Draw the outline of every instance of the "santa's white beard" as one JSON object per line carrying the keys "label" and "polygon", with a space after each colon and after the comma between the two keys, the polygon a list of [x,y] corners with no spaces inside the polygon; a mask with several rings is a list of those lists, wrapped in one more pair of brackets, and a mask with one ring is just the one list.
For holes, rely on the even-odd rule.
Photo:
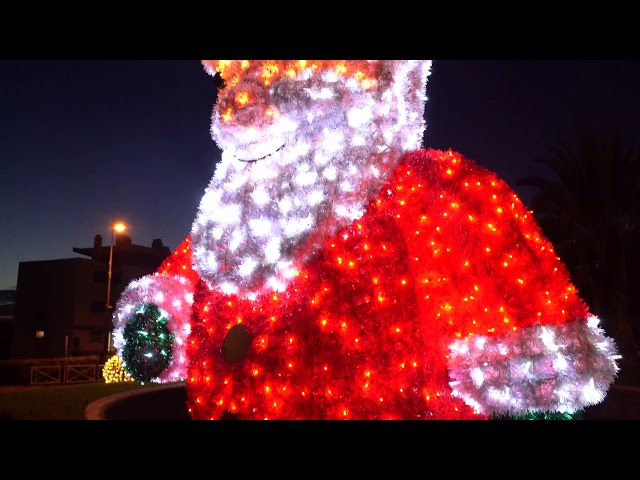
{"label": "santa's white beard", "polygon": [[[393,171],[403,153],[400,149],[375,149],[375,139],[371,138],[368,146],[344,147],[337,148],[328,141],[314,141],[313,147],[305,142],[289,145],[269,157],[253,162],[243,162],[225,153],[202,199],[192,230],[192,243],[194,267],[211,288],[220,288],[224,293],[256,294],[265,289],[279,291],[283,290],[298,268],[312,257],[326,239],[335,235],[337,231],[361,217],[370,198],[376,194]],[[349,143],[350,137],[344,136],[342,143]]]}

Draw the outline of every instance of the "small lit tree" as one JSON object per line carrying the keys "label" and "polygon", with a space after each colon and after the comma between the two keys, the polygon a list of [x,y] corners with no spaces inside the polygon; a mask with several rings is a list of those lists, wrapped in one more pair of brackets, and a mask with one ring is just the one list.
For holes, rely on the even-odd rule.
{"label": "small lit tree", "polygon": [[102,371],[102,375],[106,383],[129,382],[133,381],[133,379],[125,369],[123,365],[122,358],[117,354],[115,354],[106,362],[104,366]]}

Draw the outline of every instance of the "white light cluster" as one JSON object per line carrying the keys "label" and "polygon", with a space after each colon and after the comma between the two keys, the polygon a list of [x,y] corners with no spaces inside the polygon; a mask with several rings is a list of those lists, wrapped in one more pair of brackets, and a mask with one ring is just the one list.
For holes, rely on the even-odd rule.
{"label": "white light cluster", "polygon": [[[405,152],[421,147],[424,124],[423,114],[426,97],[416,91],[425,91],[431,61],[379,61],[377,72],[386,79],[369,78],[366,87],[354,77],[344,76],[331,69],[320,70],[304,69],[292,77],[285,75],[271,77],[267,86],[263,81],[260,61],[248,62],[227,86],[219,90],[210,132],[224,154],[203,196],[192,230],[194,268],[210,288],[218,288],[227,293],[259,293],[262,289],[282,291],[289,281],[284,265],[296,268],[304,264],[318,249],[322,242],[352,221],[361,217],[369,200],[381,187]],[[246,111],[235,102],[239,93],[251,99],[251,109]]]}
{"label": "white light cluster", "polygon": [[168,367],[152,382],[163,383],[186,379],[187,369],[186,339],[191,331],[191,316],[193,300],[193,286],[189,280],[181,276],[166,276],[158,274],[144,276],[128,285],[122,293],[116,303],[112,320],[114,328],[113,330],[114,346],[122,358],[125,345],[124,330],[127,323],[131,321],[137,309],[144,304],[156,304],[167,318],[167,326],[174,336],[174,343],[172,347],[172,359]]}
{"label": "white light cluster", "polygon": [[263,206],[270,200],[270,196],[264,188],[264,186],[259,186],[252,192],[251,196],[254,202],[259,206]]}
{"label": "white light cluster", "polygon": [[268,241],[266,246],[264,250],[266,261],[269,263],[275,264],[280,258],[280,251],[281,238],[273,238]]}
{"label": "white light cluster", "polygon": [[[450,346],[449,368],[453,393],[481,413],[512,414],[527,412],[574,412],[602,401],[619,370],[617,362],[620,356],[612,339],[606,337],[604,332],[591,317],[588,321],[575,321],[560,325],[538,325],[501,337],[473,337],[463,340],[455,340]],[[531,391],[546,392],[546,395],[531,396]],[[590,350],[586,345],[594,345]]]}

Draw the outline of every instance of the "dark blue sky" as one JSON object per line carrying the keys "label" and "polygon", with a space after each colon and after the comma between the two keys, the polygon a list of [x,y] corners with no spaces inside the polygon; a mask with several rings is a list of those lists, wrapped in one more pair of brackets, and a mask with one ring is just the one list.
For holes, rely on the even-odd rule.
{"label": "dark blue sky", "polygon": [[[17,284],[18,262],[76,257],[72,247],[91,247],[95,234],[102,234],[107,244],[113,218],[126,222],[134,244],[149,245],[157,237],[173,250],[189,232],[201,196],[212,174],[219,152],[209,134],[210,116],[216,94],[213,79],[203,71],[198,60],[48,60],[42,61],[0,60],[0,104],[2,113],[0,135],[0,289],[13,288]],[[532,159],[545,155],[545,145],[562,138],[573,139],[581,126],[605,133],[621,128],[629,144],[640,139],[640,61],[604,60],[492,60],[435,60],[427,86],[425,145],[443,149],[452,148],[500,174],[527,203],[532,191],[515,186],[516,179],[541,172]]]}

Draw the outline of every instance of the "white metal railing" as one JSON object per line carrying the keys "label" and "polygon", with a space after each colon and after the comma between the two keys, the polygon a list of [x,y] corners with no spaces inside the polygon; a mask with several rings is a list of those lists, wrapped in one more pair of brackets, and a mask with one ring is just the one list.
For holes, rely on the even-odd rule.
{"label": "white metal railing", "polygon": [[92,364],[84,365],[67,365],[63,372],[61,365],[37,366],[32,366],[30,370],[30,385],[37,385],[71,383],[89,383],[103,380],[101,373],[104,365]]}
{"label": "white metal railing", "polygon": [[30,382],[32,385],[39,384],[57,384],[61,383],[61,369],[60,365],[53,365],[49,366],[32,366],[30,370]]}

